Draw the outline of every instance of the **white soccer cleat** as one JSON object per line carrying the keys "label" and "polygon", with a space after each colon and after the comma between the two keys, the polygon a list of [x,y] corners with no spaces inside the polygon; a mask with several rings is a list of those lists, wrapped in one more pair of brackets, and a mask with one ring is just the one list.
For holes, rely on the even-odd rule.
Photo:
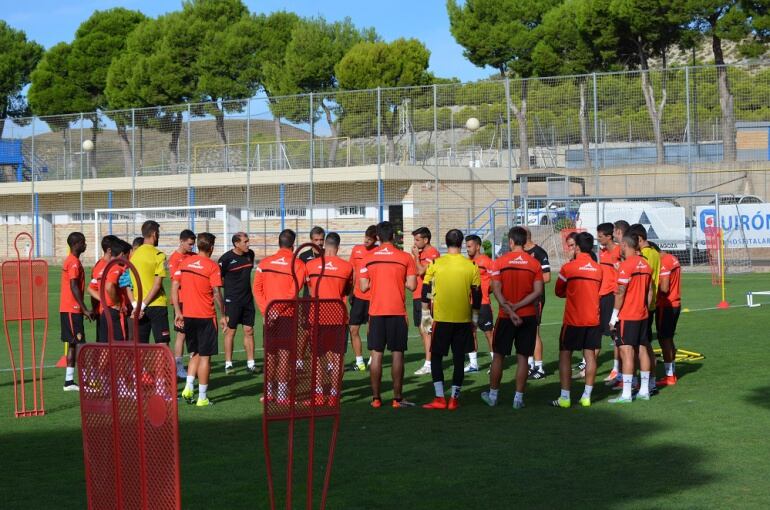
{"label": "white soccer cleat", "polygon": [[427,375],[431,373],[431,367],[427,366],[428,365],[424,365],[413,373],[415,374],[413,375]]}

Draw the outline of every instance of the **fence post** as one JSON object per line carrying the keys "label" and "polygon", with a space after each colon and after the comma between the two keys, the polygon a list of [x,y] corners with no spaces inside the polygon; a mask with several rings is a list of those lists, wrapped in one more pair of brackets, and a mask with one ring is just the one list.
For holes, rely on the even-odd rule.
{"label": "fence post", "polygon": [[309,154],[310,158],[309,169],[309,217],[310,223],[309,228],[312,228],[314,219],[313,209],[314,201],[314,128],[313,103],[314,97],[312,92],[309,93],[309,111],[310,133],[310,149]]}
{"label": "fence post", "polygon": [[[691,144],[692,140],[691,132],[692,128],[691,123],[690,85],[690,80],[689,65],[685,69],[685,80],[686,92],[685,96],[686,102],[686,127],[687,149],[687,173],[688,193],[693,194],[692,168],[692,164],[691,160],[692,150]],[[694,264],[694,244],[695,240],[693,235],[694,233],[692,218],[694,215],[694,207],[691,197],[689,211],[690,215],[689,222],[690,235],[689,260],[691,268]]]}
{"label": "fence post", "polygon": [[[191,106],[188,102],[187,107],[187,173],[188,204],[187,202],[188,207],[194,205],[191,201],[192,197],[191,192],[191,127],[190,123],[191,117]],[[195,230],[191,228],[193,231]]]}
{"label": "fence post", "polygon": [[[437,85],[433,83],[433,119],[434,155],[434,167],[435,189],[435,206],[436,228],[436,235],[440,237],[440,222],[439,199],[439,177],[438,168],[437,139],[438,134],[437,111]],[[470,186],[473,186],[472,181]]]}
{"label": "fence post", "polygon": [[81,233],[83,229],[84,199],[83,167],[83,157],[84,153],[83,144],[83,115],[81,112],[80,117],[80,193],[80,227]]}
{"label": "fence post", "polygon": [[377,106],[376,110],[377,114],[377,181],[378,207],[378,218],[381,223],[384,219],[384,204],[381,162],[381,104],[381,87],[377,87],[376,92]]}
{"label": "fence post", "polygon": [[[33,117],[32,122],[31,152],[32,156],[31,169],[31,192],[32,198],[31,209],[33,221],[33,229],[36,240],[38,235],[37,220],[38,204],[35,191],[35,120]],[[23,182],[23,158],[22,156],[21,174],[18,182]],[[35,242],[36,250],[39,246],[39,242]],[[20,144],[20,150],[24,149]],[[37,257],[40,253],[36,251]]]}
{"label": "fence post", "polygon": [[132,136],[131,139],[132,150],[131,159],[132,157],[131,168],[132,172],[131,191],[131,206],[132,208],[136,207],[135,201],[136,183],[136,152],[135,133],[136,129],[135,116],[135,110],[133,107],[131,110]]}
{"label": "fence post", "polygon": [[[592,73],[593,91],[594,126],[595,143],[594,152],[594,158],[595,198],[597,206],[596,209],[596,224],[599,225],[599,216],[598,197],[600,193],[599,176],[599,168],[598,147],[599,141],[598,136],[598,104],[597,81],[596,72]],[[567,183],[568,189],[570,183],[568,178]]]}
{"label": "fence post", "polygon": [[246,145],[246,152],[245,150],[246,158],[246,233],[250,233],[250,190],[250,183],[251,185],[250,176],[250,117],[251,109],[250,107],[251,101],[250,97],[247,101]]}
{"label": "fence post", "polygon": [[[511,216],[513,209],[513,203],[514,183],[512,159],[511,121],[510,108],[511,97],[510,96],[510,82],[509,77],[506,77],[505,82],[506,115],[507,137],[508,169],[508,195],[506,217],[506,225],[511,226]],[[493,234],[493,244],[494,242],[494,232]]]}

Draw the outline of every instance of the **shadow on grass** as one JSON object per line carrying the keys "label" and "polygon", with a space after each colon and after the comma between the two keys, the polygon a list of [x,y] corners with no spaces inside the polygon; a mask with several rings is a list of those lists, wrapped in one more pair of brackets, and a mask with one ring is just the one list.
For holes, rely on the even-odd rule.
{"label": "shadow on grass", "polygon": [[770,386],[763,386],[765,387],[754,388],[748,396],[744,397],[747,402],[763,408],[770,411]]}
{"label": "shadow on grass", "polygon": [[[623,506],[653,507],[663,505],[667,499],[717,483],[717,475],[705,470],[706,450],[672,440],[671,430],[665,423],[637,418],[634,408],[558,413],[543,419],[542,413],[470,406],[452,414],[415,410],[400,411],[343,405],[343,414],[328,504],[329,508],[472,508],[482,506],[503,507],[524,501],[529,509],[561,507],[607,509]],[[183,508],[267,508],[266,477],[260,419],[190,419],[180,424]],[[2,477],[3,508],[45,508],[56,498],[58,508],[85,508],[85,492],[80,431],[72,430],[0,435],[5,467],[13,469],[14,476]],[[298,424],[296,433],[295,506],[301,506],[306,479],[307,424]],[[277,494],[285,495],[285,424],[274,425],[271,445]],[[316,479],[320,484],[331,430],[328,423],[317,424]],[[643,466],[666,465],[666,476],[659,476]],[[532,445],[537,445],[536,461],[532,455]]]}

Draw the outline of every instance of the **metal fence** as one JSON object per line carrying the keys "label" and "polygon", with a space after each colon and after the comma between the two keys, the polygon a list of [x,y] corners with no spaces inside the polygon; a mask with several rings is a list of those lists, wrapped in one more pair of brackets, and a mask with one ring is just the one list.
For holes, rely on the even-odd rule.
{"label": "metal fence", "polygon": [[[0,192],[6,236],[14,225],[39,230],[42,216],[65,229],[75,225],[85,229],[95,209],[223,204],[238,212],[245,230],[271,236],[284,225],[306,232],[317,223],[358,236],[367,225],[383,218],[399,218],[402,229],[425,224],[438,232],[456,224],[444,210],[455,207],[471,219],[497,208],[507,220],[515,220],[516,209],[536,198],[559,202],[558,197],[603,196],[621,197],[680,196],[708,193],[757,196],[763,202],[768,199],[770,159],[770,66],[767,62],[718,68],[710,66],[521,80],[507,79],[404,88],[322,92],[287,97],[258,97],[237,101],[181,105],[6,120],[0,137]],[[467,129],[468,118],[479,119],[478,129]]]}

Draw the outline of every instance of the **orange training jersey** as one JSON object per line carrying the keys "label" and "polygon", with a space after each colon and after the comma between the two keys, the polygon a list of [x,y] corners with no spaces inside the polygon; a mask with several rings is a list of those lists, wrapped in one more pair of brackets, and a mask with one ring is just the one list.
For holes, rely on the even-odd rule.
{"label": "orange training jersey", "polygon": [[482,254],[478,254],[471,260],[479,269],[481,280],[482,300],[481,305],[487,305],[491,303],[489,294],[490,290],[491,274],[494,262],[490,257]]}
{"label": "orange training jersey", "polygon": [[[428,246],[420,252],[419,259],[420,265],[425,265],[431,262],[440,256],[440,252],[436,248],[432,246]],[[419,275],[417,278],[417,286],[413,293],[413,299],[422,299],[422,289],[424,277]]]}
{"label": "orange training jersey", "polygon": [[[99,283],[103,275],[103,272],[107,264],[107,262],[101,257],[96,263],[92,269],[91,278],[89,284],[89,288],[95,290],[98,294],[100,290],[100,286]],[[98,314],[101,312],[101,305],[99,301],[94,301],[94,312]]]}
{"label": "orange training jersey", "polygon": [[564,325],[584,327],[598,326],[600,322],[599,300],[600,294],[600,289],[603,285],[603,268],[586,253],[578,253],[575,259],[562,266],[555,287],[555,294],[559,297],[566,298],[563,320]]}
{"label": "orange training jersey", "polygon": [[76,280],[82,298],[84,296],[85,284],[85,275],[84,270],[79,258],[70,253],[65,260],[62,267],[61,278],[60,301],[60,312],[80,314],[84,312],[76,300],[72,292],[70,284],[70,280]]}
{"label": "orange training jersey", "polygon": [[681,268],[677,257],[669,253],[667,253],[661,257],[660,278],[669,278],[669,292],[664,294],[658,289],[657,302],[658,307],[681,307]]}
{"label": "orange training jersey", "polygon": [[[502,293],[506,299],[512,303],[517,303],[533,291],[535,281],[543,281],[542,267],[539,261],[524,251],[512,251],[495,260],[491,276],[493,280],[501,282]],[[521,317],[535,316],[537,312],[534,302],[517,310],[516,314]],[[498,313],[498,318],[508,318],[508,314],[501,306]]]}
{"label": "orange training jersey", "polygon": [[106,307],[112,307],[119,306],[128,302],[126,290],[119,287],[119,280],[121,276],[125,271],[127,266],[121,263],[112,266],[105,277],[105,283],[112,283],[116,288],[120,303],[114,303],[111,299],[109,293],[105,292]]}
{"label": "orange training jersey", "polygon": [[609,250],[602,248],[599,251],[599,259],[603,272],[603,277],[602,286],[599,295],[604,296],[615,292],[617,288],[617,272],[621,259],[620,245],[615,244],[613,248]]}
{"label": "orange training jersey", "polygon": [[353,246],[349,260],[352,265],[354,274],[354,296],[358,299],[369,300],[370,296],[370,291],[368,290],[365,292],[361,291],[359,283],[360,275],[360,270],[362,269],[365,260],[372,251],[376,250],[378,246],[374,245],[370,248],[367,248],[364,244]]}
{"label": "orange training jersey", "polygon": [[[177,251],[179,250],[174,250],[168,259],[169,274],[174,275],[178,269],[180,263],[187,258],[194,254],[190,253],[185,253],[183,254]],[[183,300],[181,291],[179,294],[179,302],[181,303]]]}
{"label": "orange training jersey", "polygon": [[405,301],[405,283],[407,276],[416,276],[416,268],[414,258],[390,243],[384,243],[371,253],[367,258],[364,266],[360,271],[360,277],[370,279],[370,307],[369,312],[370,316],[406,316]]}
{"label": "orange training jersey", "polygon": [[308,287],[312,296],[315,296],[316,285],[318,285],[318,297],[322,299],[340,299],[344,301],[353,283],[353,265],[337,256],[325,257],[326,261],[322,277],[319,284],[319,277],[321,273],[322,262],[320,257],[310,260],[306,265]]}
{"label": "orange training jersey", "polygon": [[[290,249],[281,248],[273,255],[263,259],[258,263],[253,283],[253,290],[255,299],[263,316],[269,303],[274,300],[291,299],[297,297],[297,290],[292,275],[291,264],[293,253]],[[294,271],[300,290],[304,284],[306,276],[306,265],[297,257],[294,267]]]}
{"label": "orange training jersey", "polygon": [[620,320],[634,320],[634,321],[647,319],[648,315],[647,302],[647,297],[652,275],[651,268],[644,258],[638,255],[635,255],[622,262],[619,268],[617,281],[618,285],[626,287],[624,302],[621,308],[618,316]]}
{"label": "orange training jersey", "polygon": [[219,265],[209,258],[199,254],[195,254],[185,258],[178,266],[172,278],[180,283],[179,293],[184,304],[183,315],[188,318],[216,318],[216,311],[214,305],[214,293],[216,287],[222,287],[222,282]]}

